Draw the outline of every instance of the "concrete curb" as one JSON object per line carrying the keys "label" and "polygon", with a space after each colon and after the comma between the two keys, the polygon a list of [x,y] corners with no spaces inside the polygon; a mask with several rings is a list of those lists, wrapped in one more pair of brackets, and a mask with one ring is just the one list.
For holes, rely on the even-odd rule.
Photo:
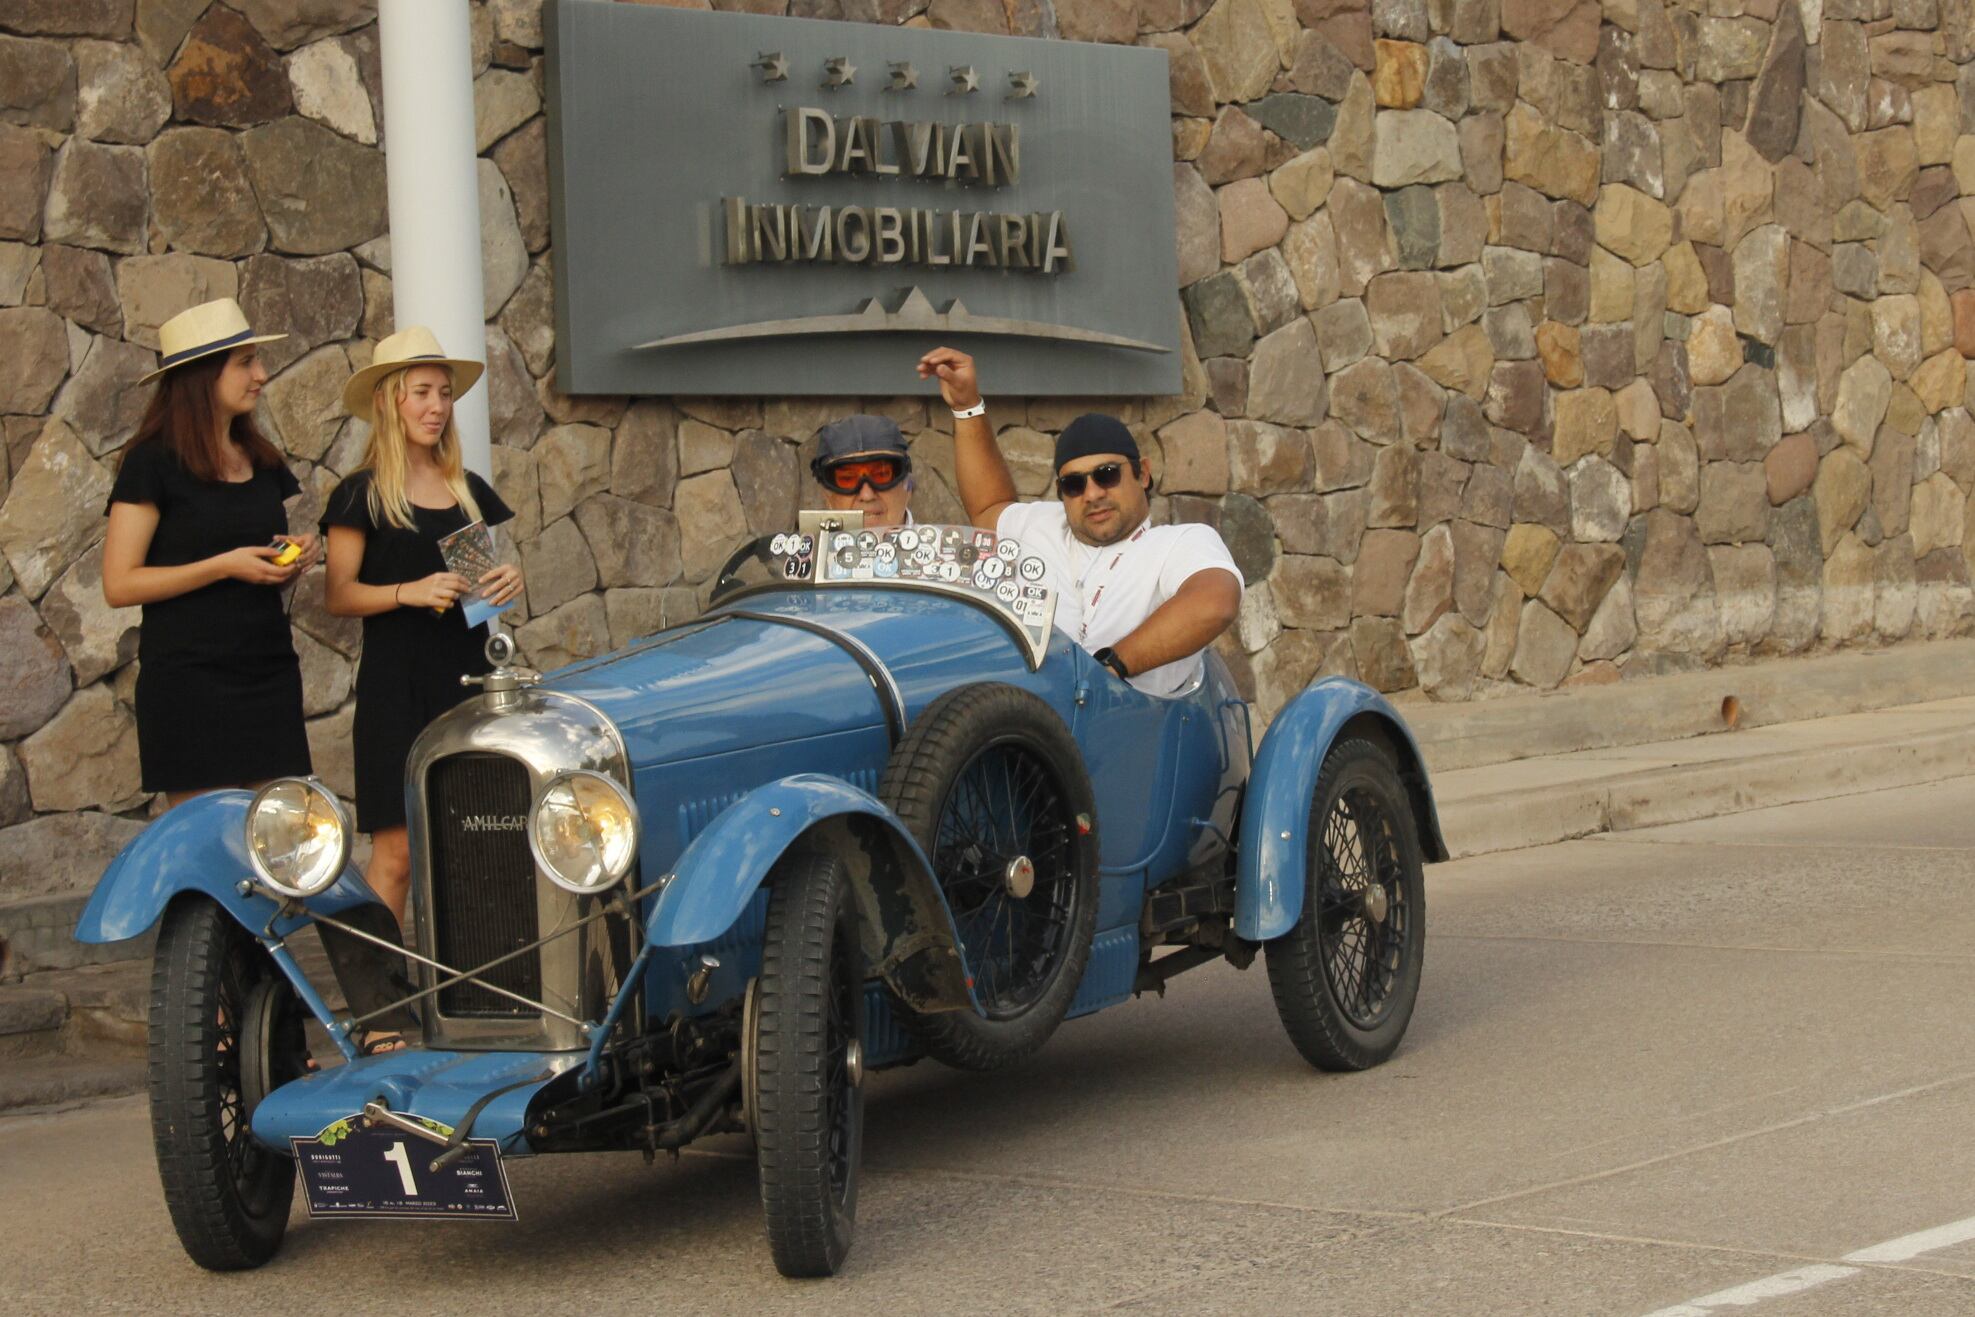
{"label": "concrete curb", "polygon": [[1746,729],[1813,720],[1975,694],[1975,640],[1957,639],[1876,651],[1860,651],[1772,660],[1620,683],[1459,704],[1406,701],[1399,706],[1434,773],[1588,750],[1682,739],[1726,731],[1723,702],[1733,696],[1737,707],[1735,726]]}
{"label": "concrete curb", "polygon": [[1441,806],[1442,827],[1453,858],[1527,848],[1596,835],[1664,825],[1813,800],[1921,784],[1975,773],[1975,744],[1966,725],[1865,743],[1654,768],[1536,793],[1526,788],[1445,801]]}

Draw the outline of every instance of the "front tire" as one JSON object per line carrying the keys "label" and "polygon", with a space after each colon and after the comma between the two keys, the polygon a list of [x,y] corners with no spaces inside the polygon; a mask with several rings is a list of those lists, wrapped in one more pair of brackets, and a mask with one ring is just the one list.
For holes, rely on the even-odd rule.
{"label": "front tire", "polygon": [[1311,803],[1306,856],[1306,886],[1301,914],[1290,932],[1266,944],[1268,974],[1279,1016],[1295,1047],[1311,1065],[1326,1071],[1357,1071],[1381,1063],[1394,1052],[1408,1027],[1420,983],[1425,931],[1423,859],[1408,795],[1387,752],[1368,741],[1354,738],[1337,743],[1326,756]]}
{"label": "front tire", "polygon": [[1077,743],[1054,710],[1034,694],[1000,683],[980,683],[951,690],[928,705],[889,759],[879,793],[927,854],[952,916],[982,1016],[968,1009],[920,1016],[905,1010],[900,1019],[935,1059],[959,1068],[985,1070],[1010,1065],[1038,1050],[1067,1015],[1087,965],[1096,926],[1098,848],[1094,799]]}
{"label": "front tire", "polygon": [[783,859],[772,879],[761,970],[751,1024],[754,1032],[752,1088],[759,1177],[769,1245],[779,1272],[793,1278],[835,1275],[847,1257],[854,1231],[863,1124],[862,1063],[863,969],[855,908],[842,862],[833,856],[801,852]]}
{"label": "front tire", "polygon": [[165,913],[155,955],[149,1027],[149,1084],[154,1144],[167,1207],[184,1249],[197,1265],[213,1271],[245,1270],[267,1263],[282,1243],[292,1203],[295,1171],[292,1160],[259,1144],[250,1132],[253,1109],[266,1093],[304,1072],[307,1055],[299,1008],[291,987],[251,936],[215,903],[202,897],[176,901]]}

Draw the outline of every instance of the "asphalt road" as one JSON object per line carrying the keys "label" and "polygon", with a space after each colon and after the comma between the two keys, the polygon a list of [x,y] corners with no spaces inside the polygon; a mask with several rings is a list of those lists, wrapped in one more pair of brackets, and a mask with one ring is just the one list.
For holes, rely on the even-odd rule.
{"label": "asphalt road", "polygon": [[183,1259],[162,1208],[141,1098],[0,1120],[0,1308],[10,1312],[327,1310],[339,1313],[782,1312],[1244,1311],[1454,1313],[1969,1313],[1975,1302],[1975,777],[1946,783],[1463,861],[1430,870],[1426,980],[1410,1037],[1390,1064],[1360,1076],[1319,1076],[1296,1058],[1277,1024],[1263,971],[1209,967],[1176,980],[1166,1000],[1144,1000],[1065,1027],[1039,1057],[1018,1071],[972,1078],[924,1064],[873,1080],[858,1245],[842,1278],[794,1285],[775,1275],[761,1240],[753,1166],[736,1140],[649,1169],[633,1154],[513,1162],[521,1224],[312,1224],[298,1213],[282,1255],[259,1273],[212,1277]]}

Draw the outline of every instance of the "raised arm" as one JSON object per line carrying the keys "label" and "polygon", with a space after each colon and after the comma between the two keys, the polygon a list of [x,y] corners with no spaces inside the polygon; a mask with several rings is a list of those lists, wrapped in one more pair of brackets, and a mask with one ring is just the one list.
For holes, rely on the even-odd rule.
{"label": "raised arm", "polygon": [[[1003,511],[1017,499],[1018,493],[985,413],[975,417],[955,419],[954,438],[958,494],[971,524],[993,531]],[[950,348],[937,348],[923,356],[916,367],[920,379],[937,378],[943,399],[950,409],[961,412],[982,402],[974,361],[970,356]]]}
{"label": "raised arm", "polygon": [[1242,591],[1235,575],[1219,567],[1195,571],[1166,602],[1152,612],[1140,626],[1111,647],[1132,674],[1140,674],[1187,657],[1205,648],[1233,623],[1240,609]]}

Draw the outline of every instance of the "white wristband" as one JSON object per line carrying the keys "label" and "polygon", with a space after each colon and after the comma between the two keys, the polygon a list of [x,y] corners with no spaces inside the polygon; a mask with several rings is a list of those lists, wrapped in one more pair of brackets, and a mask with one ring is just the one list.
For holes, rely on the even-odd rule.
{"label": "white wristband", "polygon": [[972,406],[964,409],[953,409],[952,414],[955,419],[968,419],[983,416],[987,409],[985,399],[981,399]]}

